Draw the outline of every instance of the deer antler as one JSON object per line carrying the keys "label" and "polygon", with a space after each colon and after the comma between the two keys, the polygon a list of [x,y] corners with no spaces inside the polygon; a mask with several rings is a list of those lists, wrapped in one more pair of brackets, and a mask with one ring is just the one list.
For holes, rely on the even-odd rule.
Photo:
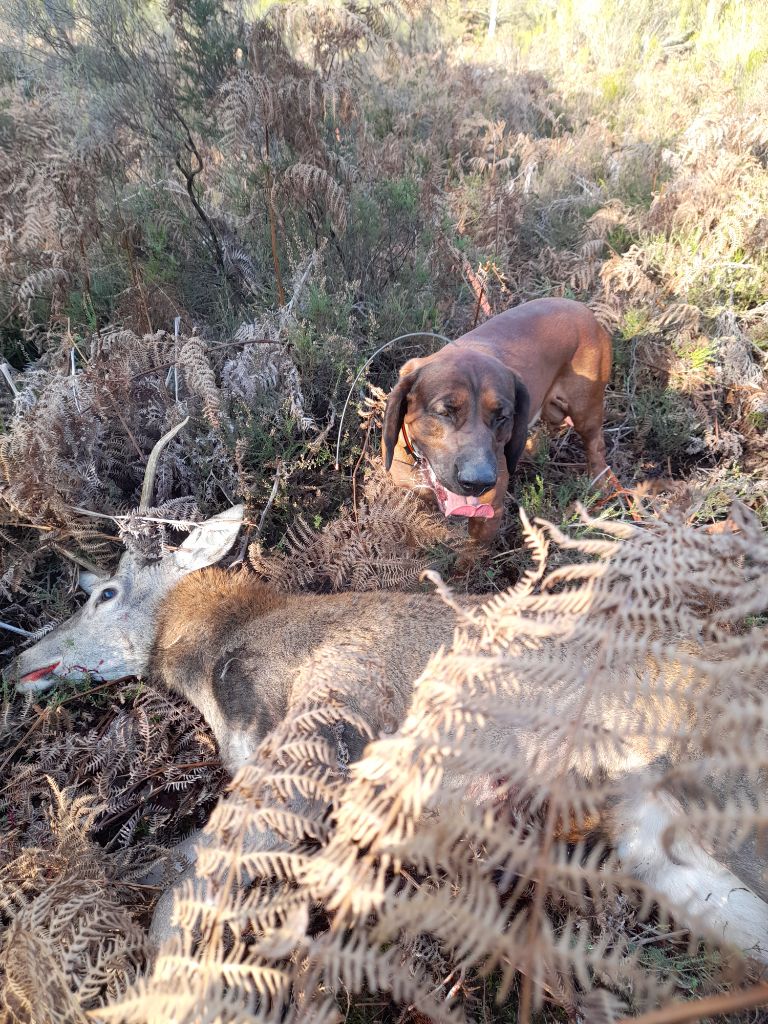
{"label": "deer antler", "polygon": [[165,434],[156,442],[149,456],[146,467],[139,506],[139,512],[145,511],[150,507],[159,457],[163,450],[188,422],[188,416]]}

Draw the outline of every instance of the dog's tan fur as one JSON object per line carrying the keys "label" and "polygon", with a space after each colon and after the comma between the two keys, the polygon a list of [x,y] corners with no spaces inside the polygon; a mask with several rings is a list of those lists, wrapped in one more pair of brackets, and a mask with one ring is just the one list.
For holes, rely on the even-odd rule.
{"label": "dog's tan fur", "polygon": [[[611,373],[612,350],[610,337],[586,305],[567,299],[551,298],[531,301],[497,315],[429,357],[412,359],[401,368],[399,382],[388,398],[382,441],[383,458],[398,486],[423,489],[424,481],[413,448],[429,461],[441,483],[458,493],[464,493],[456,484],[454,468],[460,452],[491,450],[496,469],[496,484],[480,496],[480,501],[493,506],[494,518],[469,520],[470,537],[487,543],[498,533],[505,494],[524,446],[529,425],[539,419],[557,427],[569,416],[584,445],[590,477],[597,478],[606,468],[603,423],[604,392]],[[509,413],[508,421],[496,425],[493,416],[498,409]],[[447,400],[454,415],[448,418],[435,412],[444,407]],[[405,424],[410,445],[402,433]]]}

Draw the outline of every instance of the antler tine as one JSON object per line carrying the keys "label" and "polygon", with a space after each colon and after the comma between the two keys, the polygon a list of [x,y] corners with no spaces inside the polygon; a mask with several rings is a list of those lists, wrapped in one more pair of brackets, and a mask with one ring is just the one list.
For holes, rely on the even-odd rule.
{"label": "antler tine", "polygon": [[149,456],[146,466],[139,507],[139,511],[144,511],[150,507],[152,498],[157,467],[160,455],[169,442],[175,437],[188,422],[189,415],[184,420],[166,433],[156,442]]}

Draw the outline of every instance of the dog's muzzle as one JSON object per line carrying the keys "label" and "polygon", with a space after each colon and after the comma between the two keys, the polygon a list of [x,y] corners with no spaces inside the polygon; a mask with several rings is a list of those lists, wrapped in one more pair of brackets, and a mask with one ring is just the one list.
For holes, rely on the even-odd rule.
{"label": "dog's muzzle", "polygon": [[422,458],[421,465],[423,474],[428,485],[435,493],[440,509],[446,517],[451,516],[471,518],[493,518],[495,514],[493,506],[487,503],[480,503],[479,496],[469,495],[460,495],[445,487],[438,479],[428,460]]}

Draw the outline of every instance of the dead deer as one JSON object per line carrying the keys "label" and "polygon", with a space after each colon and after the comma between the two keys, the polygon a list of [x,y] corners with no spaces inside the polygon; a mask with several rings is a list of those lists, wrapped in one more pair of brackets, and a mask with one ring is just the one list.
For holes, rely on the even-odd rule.
{"label": "dead deer", "polygon": [[[361,676],[355,710],[369,722],[373,734],[396,728],[405,713],[413,684],[436,649],[452,639],[455,618],[435,595],[414,593],[285,594],[258,581],[252,573],[208,568],[228,553],[241,527],[243,508],[239,505],[199,525],[179,548],[150,563],[127,551],[113,576],[106,580],[81,579],[90,599],[72,617],[19,655],[12,667],[17,691],[25,693],[42,691],[62,681],[150,676],[160,681],[196,706],[216,737],[223,764],[232,774],[247,760],[262,739],[296,701],[305,698],[313,667],[330,663],[344,679]],[[383,682],[390,699],[383,702],[374,681]]]}
{"label": "dead deer", "polygon": [[[107,680],[148,673],[195,704],[213,731],[225,766],[234,774],[274,726],[309,697],[318,667],[330,665],[344,682],[355,713],[367,723],[371,736],[396,729],[405,716],[413,686],[433,652],[452,641],[458,608],[479,604],[480,598],[461,598],[449,608],[438,595],[396,593],[282,594],[245,571],[231,572],[211,567],[230,551],[241,525],[244,509],[238,505],[198,525],[180,547],[150,562],[127,551],[110,579],[81,576],[90,598],[75,615],[18,656],[10,671],[20,692],[42,691],[60,681],[94,676]],[[650,708],[639,686],[621,686],[618,680],[613,705],[599,708],[595,725],[610,732],[619,719],[627,724],[627,742],[588,769],[604,777],[646,780],[607,811],[604,825],[629,871],[680,908],[680,920],[706,918],[728,940],[768,961],[768,890],[760,862],[752,859],[748,885],[702,847],[693,835],[668,847],[664,833],[681,806],[668,791],[648,785],[661,756],[674,762],[675,746],[671,738],[668,751],[650,750],[642,735],[642,723]],[[523,726],[499,734],[511,761],[540,748],[535,729]],[[152,927],[156,942],[169,934],[173,895],[170,889],[159,902]],[[148,502],[159,451],[170,435],[163,437],[150,456],[141,505]],[[559,769],[556,755],[541,754],[540,770]],[[274,835],[251,836],[255,848],[275,845]],[[681,706],[670,735],[685,727],[687,710]],[[349,751],[352,760],[360,756],[365,742],[361,735]],[[184,846],[185,855],[200,837],[196,836]],[[566,700],[559,713],[570,714]],[[382,701],[382,682],[389,698]]]}
{"label": "dead deer", "polygon": [[[115,573],[107,579],[83,571],[78,580],[90,598],[72,617],[19,655],[10,670],[19,693],[41,692],[60,682],[95,678],[106,680],[148,675],[187,698],[200,712],[215,736],[223,764],[233,775],[287,710],[306,699],[314,671],[330,664],[356,695],[354,710],[368,725],[372,735],[397,728],[407,709],[412,686],[439,645],[452,642],[454,615],[435,594],[411,593],[282,594],[246,571],[232,572],[211,568],[231,550],[242,524],[244,508],[238,505],[200,524],[176,550],[165,550],[160,558],[149,561],[128,550],[122,555]],[[149,507],[159,453],[177,430],[162,437],[149,457],[139,509]],[[352,759],[363,753],[363,738],[355,734],[345,741]],[[166,922],[156,918],[155,936],[163,935]],[[180,852],[189,855],[194,842],[188,841]]]}

